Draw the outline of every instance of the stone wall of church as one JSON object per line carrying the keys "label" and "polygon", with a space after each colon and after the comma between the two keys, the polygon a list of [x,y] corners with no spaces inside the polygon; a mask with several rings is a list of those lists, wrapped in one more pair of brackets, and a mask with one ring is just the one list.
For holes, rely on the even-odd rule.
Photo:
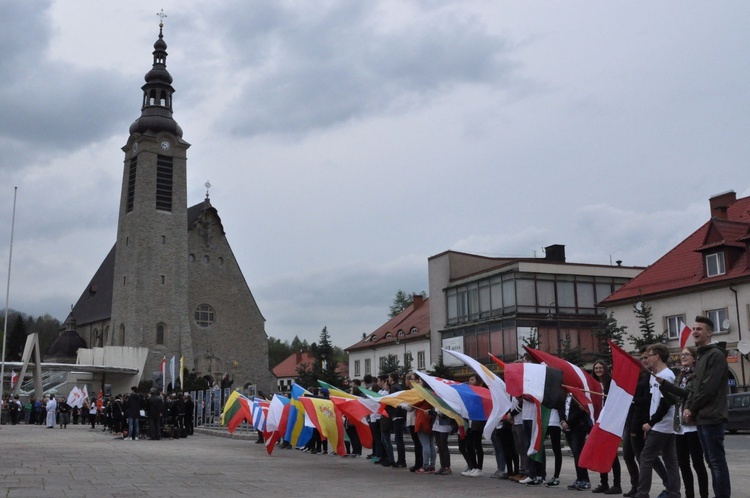
{"label": "stone wall of church", "polygon": [[[195,353],[194,362],[196,371],[202,375],[209,374],[218,379],[227,373],[234,379],[233,388],[240,388],[247,384],[256,385],[258,389],[268,393],[275,391],[275,378],[268,368],[268,343],[264,326],[265,321],[253,297],[225,236],[219,219],[211,207],[201,217],[197,225],[190,230],[188,235],[189,301],[191,316],[192,341]],[[196,309],[203,325],[196,321]]]}
{"label": "stone wall of church", "polygon": [[[192,350],[189,322],[186,312],[188,290],[187,265],[187,233],[186,144],[170,134],[162,133],[155,136],[131,136],[126,148],[115,259],[111,329],[109,345],[114,345],[112,338],[125,336],[124,346],[149,348],[143,379],[151,380],[153,372],[158,372],[162,358],[185,355],[187,361],[191,361]],[[158,155],[167,155],[173,158],[172,193],[172,211],[156,210],[157,160]],[[127,210],[130,159],[134,155],[137,159],[133,205],[131,211]],[[165,328],[163,345],[157,343],[157,330],[160,324]],[[166,149],[161,145],[166,142],[172,145]]]}

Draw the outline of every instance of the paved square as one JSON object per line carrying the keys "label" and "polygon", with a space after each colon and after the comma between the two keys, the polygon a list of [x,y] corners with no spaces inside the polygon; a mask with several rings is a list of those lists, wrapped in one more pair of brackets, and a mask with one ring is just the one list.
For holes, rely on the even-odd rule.
{"label": "paved square", "polygon": [[[3,425],[0,429],[0,487],[4,496],[35,497],[41,496],[138,497],[194,496],[211,497],[254,496],[322,496],[329,497],[378,496],[409,497],[556,496],[574,493],[565,487],[574,480],[572,457],[564,457],[560,488],[530,488],[516,483],[488,478],[496,468],[493,455],[485,455],[485,476],[479,479],[459,476],[465,465],[460,455],[451,455],[454,474],[450,476],[417,475],[406,470],[387,469],[372,464],[364,458],[355,459],[326,455],[312,455],[294,450],[276,450],[270,458],[263,447],[250,440],[198,434],[187,439],[152,441],[122,441],[89,426],[69,425],[67,429],[47,429],[43,426],[20,425]],[[730,468],[736,497],[741,495],[750,487],[750,453],[747,449],[750,435],[735,435],[727,437]],[[413,454],[407,452],[407,462],[413,462]],[[598,475],[591,475],[593,484],[598,483]],[[548,457],[547,469],[551,471],[552,461]],[[662,486],[654,486],[654,497]]]}

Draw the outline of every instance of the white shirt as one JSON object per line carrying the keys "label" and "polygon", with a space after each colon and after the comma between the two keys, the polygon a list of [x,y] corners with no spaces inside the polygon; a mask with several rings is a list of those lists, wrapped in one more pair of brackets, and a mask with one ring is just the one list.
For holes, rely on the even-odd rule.
{"label": "white shirt", "polygon": [[[673,404],[669,409],[665,416],[656,424],[651,429],[655,431],[666,434],[674,434],[674,412],[675,408]],[[649,414],[651,417],[655,413],[663,396],[659,388],[659,384],[651,375],[650,382],[651,400]],[[675,379],[674,373],[669,368],[665,368],[660,372],[655,375],[669,382],[674,383]]]}

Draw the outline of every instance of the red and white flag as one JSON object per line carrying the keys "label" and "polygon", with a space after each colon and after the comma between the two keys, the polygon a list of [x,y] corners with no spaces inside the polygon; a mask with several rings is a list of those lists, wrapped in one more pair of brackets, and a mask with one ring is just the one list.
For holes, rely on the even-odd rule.
{"label": "red and white flag", "polygon": [[684,322],[680,321],[680,349],[684,349],[687,342],[692,332],[691,328],[687,326]]}
{"label": "red and white flag", "polygon": [[602,406],[602,387],[600,383],[584,370],[577,366],[563,359],[533,348],[525,347],[526,351],[538,362],[559,370],[563,371],[563,387],[572,394],[575,399],[584,410],[588,413],[592,423],[597,420]]}
{"label": "red and white flag", "polygon": [[625,423],[635,392],[641,368],[640,362],[624,351],[611,341],[609,341],[612,353],[613,368],[611,381],[606,403],[589,435],[579,458],[579,466],[600,473],[610,472],[621,441]]}
{"label": "red and white flag", "polygon": [[10,388],[13,389],[18,379],[18,374],[14,371],[12,371],[11,376]]}

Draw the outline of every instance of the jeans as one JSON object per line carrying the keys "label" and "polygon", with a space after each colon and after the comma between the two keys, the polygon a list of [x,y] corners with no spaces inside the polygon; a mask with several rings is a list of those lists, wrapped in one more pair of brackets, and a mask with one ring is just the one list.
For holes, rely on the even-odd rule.
{"label": "jeans", "polygon": [[139,417],[133,418],[128,418],[128,434],[130,438],[135,438],[140,436],[139,421]]}
{"label": "jeans", "polygon": [[422,460],[424,468],[435,468],[436,457],[435,438],[432,433],[423,433],[417,433],[422,450]]}
{"label": "jeans", "polygon": [[384,452],[383,458],[386,459],[388,463],[394,463],[394,456],[393,447],[391,439],[391,432],[387,431],[383,431],[381,428],[381,439],[382,445]]}
{"label": "jeans", "polygon": [[724,443],[725,423],[718,424],[697,425],[699,438],[704,450],[705,456],[711,470],[713,489],[716,498],[722,498],[731,496],[731,490],[730,477],[725,454]]}
{"label": "jeans", "polygon": [[682,476],[684,493],[686,498],[695,498],[695,494],[693,474],[691,467],[691,461],[697,477],[699,493],[700,498],[708,498],[708,474],[705,467],[703,452],[697,431],[690,431],[676,436],[676,445],[678,460]]}
{"label": "jeans", "polygon": [[[493,447],[495,455],[497,470],[502,472],[506,467],[506,461],[500,434],[501,429],[496,428],[493,432],[491,436],[491,440]],[[507,471],[510,475],[510,469],[507,469]]]}
{"label": "jeans", "polygon": [[639,462],[640,471],[637,498],[648,498],[651,486],[652,472],[659,455],[661,454],[666,468],[668,481],[667,488],[669,498],[679,498],[681,485],[679,469],[677,458],[674,434],[662,433],[652,430],[650,430],[646,437],[643,449],[641,452]]}

